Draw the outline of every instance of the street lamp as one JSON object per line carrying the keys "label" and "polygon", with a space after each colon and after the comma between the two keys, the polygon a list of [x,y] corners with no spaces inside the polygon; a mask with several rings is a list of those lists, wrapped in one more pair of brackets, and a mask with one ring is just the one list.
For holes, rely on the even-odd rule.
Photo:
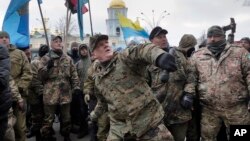
{"label": "street lamp", "polygon": [[157,26],[159,26],[159,24],[160,24],[162,20],[166,18],[166,16],[170,15],[171,14],[166,11],[166,10],[161,13],[157,20],[157,22],[155,22],[155,12],[156,11],[152,10],[152,20],[145,14],[142,12],[141,13],[142,17],[138,17],[138,19],[140,19],[145,22],[149,27],[150,25],[151,30],[152,29]]}

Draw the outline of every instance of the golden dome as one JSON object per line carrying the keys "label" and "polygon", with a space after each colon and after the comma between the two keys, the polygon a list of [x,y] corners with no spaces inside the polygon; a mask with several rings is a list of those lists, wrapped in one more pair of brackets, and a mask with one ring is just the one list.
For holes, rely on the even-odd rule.
{"label": "golden dome", "polygon": [[124,2],[121,0],[112,0],[110,4],[110,8],[125,8],[126,7]]}

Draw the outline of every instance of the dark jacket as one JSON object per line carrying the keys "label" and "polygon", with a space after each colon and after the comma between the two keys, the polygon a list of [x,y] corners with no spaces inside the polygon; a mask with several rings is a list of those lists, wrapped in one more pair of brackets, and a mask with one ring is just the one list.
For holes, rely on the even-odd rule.
{"label": "dark jacket", "polygon": [[5,47],[0,46],[0,114],[0,120],[6,118],[8,113],[9,108],[10,108],[12,103],[11,94],[9,86],[10,67],[10,61],[9,56],[8,49]]}

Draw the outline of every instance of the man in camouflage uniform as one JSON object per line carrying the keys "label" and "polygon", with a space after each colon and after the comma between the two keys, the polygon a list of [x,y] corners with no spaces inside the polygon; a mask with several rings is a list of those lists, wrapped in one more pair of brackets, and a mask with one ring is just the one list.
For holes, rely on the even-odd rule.
{"label": "man in camouflage uniform", "polygon": [[[169,78],[166,82],[162,82],[162,75],[167,72],[162,69],[153,65],[149,66],[148,69],[151,80],[151,87],[158,100],[161,102],[165,111],[165,115],[164,120],[165,124],[170,131],[176,141],[184,141],[186,134],[188,126],[188,121],[190,121],[192,117],[191,116],[191,111],[193,98],[194,92],[193,94],[185,91],[185,86],[189,84],[188,75],[190,75],[190,65],[187,60],[187,59],[183,53],[179,48],[172,47],[172,48],[169,47],[166,35],[168,32],[160,27],[155,27],[151,32],[149,37],[150,41],[156,45],[158,45],[161,49],[166,50],[172,53],[175,58],[177,67],[177,71],[170,73],[169,74]],[[196,43],[196,39],[192,38],[188,43],[186,42],[186,46],[190,46],[193,47]]]}
{"label": "man in camouflage uniform", "polygon": [[250,51],[250,38],[246,37],[245,37],[241,39],[240,42],[241,46],[245,48],[249,53]]}
{"label": "man in camouflage uniform", "polygon": [[14,45],[10,44],[10,38],[8,33],[1,30],[0,35],[0,44],[4,44],[9,50],[11,62],[11,75],[14,80],[23,99],[23,102],[20,102],[14,103],[14,108],[13,106],[14,114],[17,119],[17,121],[14,128],[15,129],[16,141],[25,141],[26,139],[25,131],[26,129],[26,113],[23,107],[25,106],[23,106],[26,102],[27,92],[30,82],[32,78],[31,68],[29,63],[27,57],[24,52],[17,49]]}
{"label": "man in camouflage uniform", "polygon": [[[195,94],[194,102],[192,110],[192,119],[189,121],[188,126],[186,137],[186,141],[199,141],[200,139],[200,110],[199,106],[198,99]],[[177,49],[179,52],[183,53],[183,54],[187,60],[190,65],[190,61],[189,60],[191,56],[195,50],[196,39],[195,38],[192,34],[184,34],[181,39],[179,43],[179,45]],[[189,79],[191,78],[193,82],[195,81],[194,77],[193,77],[189,75]],[[191,67],[193,66],[188,66]],[[192,86],[192,83],[191,84]]]}
{"label": "man in camouflage uniform", "polygon": [[110,129],[107,141],[128,140],[149,140],[153,141],[166,140],[173,140],[172,136],[162,122],[164,112],[159,102],[157,101],[145,80],[144,73],[147,65],[154,64],[170,72],[175,71],[176,69],[174,57],[152,44],[147,44],[130,47],[125,50],[121,53],[117,53],[113,51],[109,44],[107,35],[102,35],[98,34],[90,38],[90,48],[93,56],[99,62],[94,69],[94,77],[88,82],[95,86],[99,92],[96,95],[98,99],[98,103],[94,111],[91,112],[90,117],[93,121],[107,109],[110,119]]}
{"label": "man in camouflage uniform", "polygon": [[51,48],[50,52],[41,58],[38,69],[38,78],[44,83],[43,96],[44,112],[45,114],[43,126],[41,130],[41,133],[43,137],[43,140],[56,140],[52,136],[52,127],[55,113],[58,106],[60,106],[61,126],[60,130],[63,137],[64,135],[64,141],[70,141],[70,129],[71,125],[70,120],[70,103],[72,98],[72,94],[79,94],[80,89],[79,88],[79,82],[76,69],[71,58],[62,52],[62,39],[59,35],[51,38]]}
{"label": "man in camouflage uniform", "polygon": [[[108,136],[108,134],[110,127],[110,120],[108,116],[108,113],[106,109],[102,109],[105,111],[100,115],[99,115],[98,119],[92,120],[91,123],[91,127],[94,128],[91,134],[91,141],[106,141]],[[94,110],[96,106],[97,102],[94,101],[93,98],[96,98],[96,93],[98,93],[98,91],[96,87],[94,87],[94,83],[93,78],[95,76],[95,72],[94,68],[99,64],[99,61],[94,61],[88,70],[88,77],[84,84],[85,100],[86,103],[89,103],[89,107],[90,112],[94,111]]]}
{"label": "man in camouflage uniform", "polygon": [[[16,123],[16,117],[13,112],[13,111],[12,107],[9,111],[8,116],[8,127],[5,134],[4,141],[15,141],[15,137],[14,126]],[[10,77],[10,81],[9,82],[12,98],[12,99],[15,103],[19,103],[21,104],[17,104],[21,110],[24,109],[24,105],[22,103],[23,103],[23,99],[20,94],[18,90],[18,87],[12,77]]]}
{"label": "man in camouflage uniform", "polygon": [[33,136],[36,136],[36,140],[38,140],[41,138],[40,135],[40,128],[42,127],[43,117],[44,117],[43,102],[42,98],[43,92],[43,86],[42,82],[38,79],[37,74],[38,76],[38,71],[39,63],[41,59],[45,54],[49,52],[49,48],[47,45],[43,45],[39,47],[38,54],[40,56],[31,61],[31,66],[33,77],[29,88],[29,92],[28,101],[30,105],[31,117],[31,125],[29,133],[27,135],[28,139],[29,138]]}
{"label": "man in camouflage uniform", "polygon": [[[98,92],[94,84],[93,78],[94,76],[95,71],[94,70],[95,66],[99,63],[95,63],[99,61],[94,60],[94,58],[95,57],[91,56],[92,60],[92,63],[87,72],[87,78],[84,83],[84,95],[85,93],[84,99],[85,103],[87,103],[89,107],[89,113],[91,113],[95,108],[97,104],[97,100],[95,92],[96,93]],[[90,130],[90,141],[98,141],[97,136],[98,128],[97,121],[102,115],[100,114],[98,118],[98,119],[92,120],[91,119]],[[104,109],[103,113],[107,112],[106,111],[106,109]]]}
{"label": "man in camouflage uniform", "polygon": [[193,70],[194,74],[196,77],[196,84],[201,106],[202,106],[201,128],[201,132],[202,140],[215,141],[220,128],[223,121],[227,128],[229,134],[229,125],[250,125],[250,112],[249,114],[250,106],[247,106],[249,102],[250,80],[250,54],[244,48],[229,44],[228,45],[226,41],[224,32],[221,27],[217,26],[213,26],[208,29],[207,36],[207,47],[199,50],[194,53],[191,59],[191,61],[194,67]]}

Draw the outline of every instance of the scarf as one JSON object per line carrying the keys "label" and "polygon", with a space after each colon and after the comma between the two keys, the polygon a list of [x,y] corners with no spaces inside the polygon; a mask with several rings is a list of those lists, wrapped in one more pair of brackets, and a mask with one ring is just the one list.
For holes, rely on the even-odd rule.
{"label": "scarf", "polygon": [[221,52],[225,49],[226,43],[226,39],[223,39],[223,40],[216,42],[211,43],[207,43],[207,47],[209,51],[211,51],[212,54],[218,59],[220,56]]}

